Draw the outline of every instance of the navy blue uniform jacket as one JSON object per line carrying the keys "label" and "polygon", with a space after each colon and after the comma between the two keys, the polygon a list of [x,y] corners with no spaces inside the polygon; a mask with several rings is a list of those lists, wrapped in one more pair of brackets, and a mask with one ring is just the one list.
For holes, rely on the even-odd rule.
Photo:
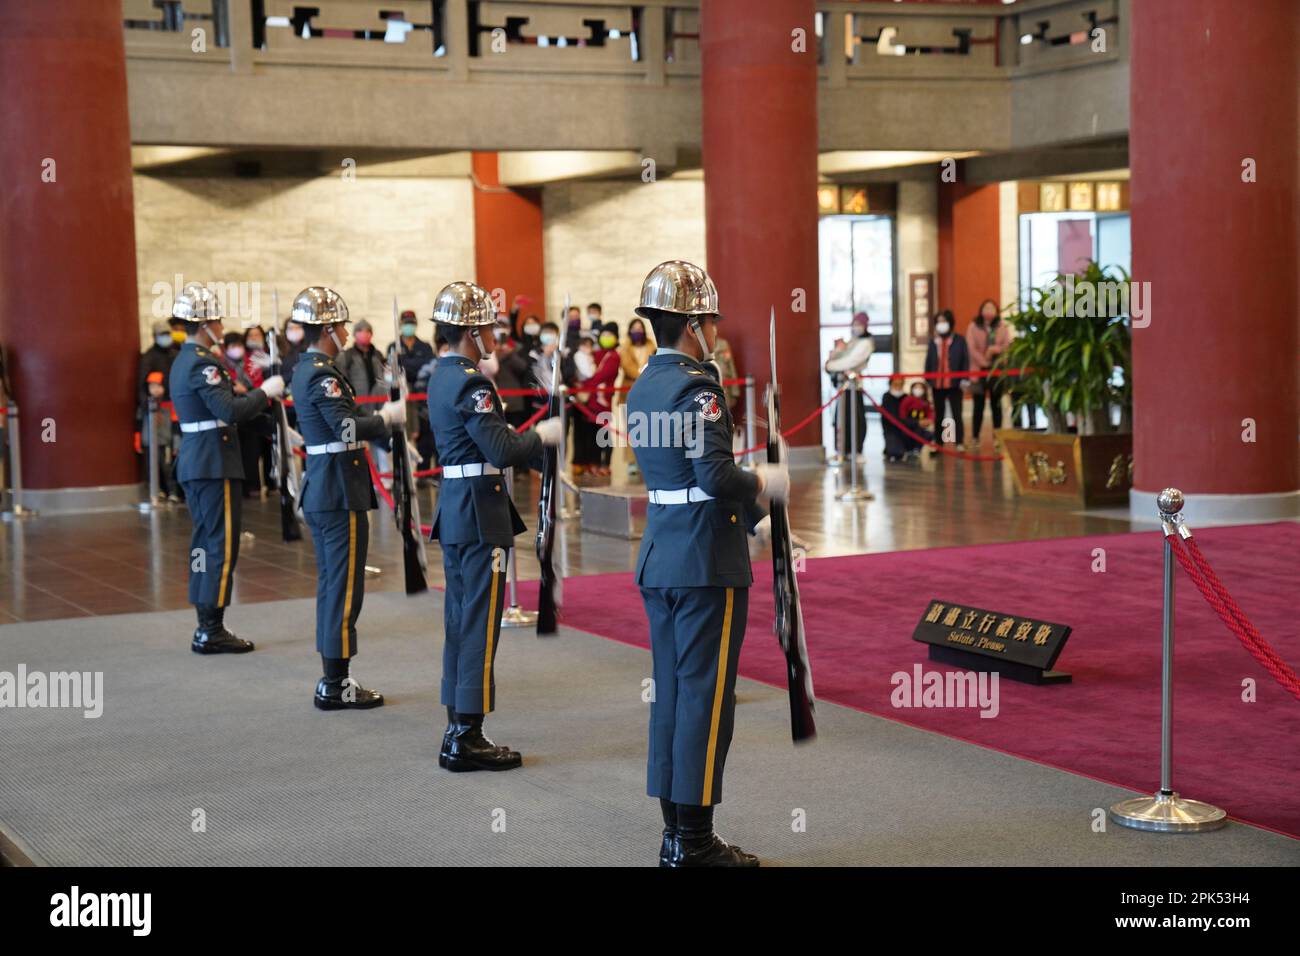
{"label": "navy blue uniform jacket", "polygon": [[[732,423],[723,388],[704,365],[681,354],[655,353],[628,393],[629,438],[648,490],[678,490],[697,486],[714,500],[672,505],[648,504],[646,526],[636,566],[636,580],[639,586],[655,588],[696,587],[747,587],[752,583],[747,534],[766,512],[757,504],[758,478],[735,464],[732,445]],[[692,449],[663,442],[665,431],[662,422],[683,422],[689,418],[693,421]],[[663,418],[665,412],[677,413],[670,419]]]}
{"label": "navy blue uniform jacket", "polygon": [[168,377],[168,390],[178,418],[182,424],[214,420],[225,422],[225,426],[197,432],[182,432],[181,448],[177,463],[177,477],[181,482],[202,479],[244,479],[244,474],[237,425],[250,420],[266,410],[269,401],[261,389],[251,390],[239,397],[234,392],[234,383],[225,365],[207,349],[192,341],[186,341],[172,365]]}
{"label": "navy blue uniform jacket", "polygon": [[[294,370],[293,395],[299,430],[307,445],[324,445],[334,442],[359,443],[388,437],[388,428],[378,414],[365,414],[356,403],[352,386],[330,358],[322,352],[309,351],[301,357]],[[351,450],[307,456],[302,501],[303,512],[340,511],[365,511],[378,507],[364,448]]]}
{"label": "navy blue uniform jacket", "polygon": [[[500,398],[490,380],[469,360],[454,353],[439,358],[427,386],[428,412],[441,466],[486,463],[498,467],[541,467],[542,443],[535,431],[516,432],[506,423]],[[430,538],[448,544],[479,543],[508,548],[513,546],[513,537],[527,529],[514,506],[502,475],[488,475],[456,479],[443,476]]]}

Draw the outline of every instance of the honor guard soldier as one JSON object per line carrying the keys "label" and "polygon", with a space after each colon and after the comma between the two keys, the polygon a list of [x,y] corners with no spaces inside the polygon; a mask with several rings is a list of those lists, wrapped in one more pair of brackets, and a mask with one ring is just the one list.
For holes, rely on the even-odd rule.
{"label": "honor guard soldier", "polygon": [[428,409],[443,476],[430,538],[441,542],[445,574],[445,633],[441,698],[449,716],[438,764],[451,771],[506,770],[522,765],[520,753],[494,744],[482,732],[483,717],[496,707],[494,668],[506,589],[506,556],[515,536],[525,530],[502,473],[507,467],[540,466],[542,444],[557,445],[561,437],[559,417],[541,422],[532,432],[517,433],[506,422],[502,403],[491,381],[479,371],[479,362],[495,350],[495,306],[486,290],[467,282],[453,282],[438,294],[433,313],[437,333],[447,341],[451,350],[439,359],[428,384]]}
{"label": "honor guard soldier", "polygon": [[680,423],[681,442],[633,443],[634,453],[648,490],[647,521],[635,570],[651,631],[654,687],[649,724],[648,795],[659,798],[665,826],[660,853],[660,866],[758,866],[758,858],[724,842],[713,832],[713,810],[721,798],[723,771],[733,730],[735,676],[746,623],[751,572],[747,535],[767,527],[760,496],[783,500],[789,487],[785,465],[762,465],[752,474],[734,464],[732,424],[723,388],[709,363],[717,336],[718,293],[704,269],[685,261],[669,261],[654,268],[644,281],[637,314],[651,323],[659,347],[633,385],[627,399],[630,434],[636,435],[636,421]]}
{"label": "honor guard soldier", "polygon": [[317,565],[316,647],[322,658],[324,672],[315,689],[314,706],[326,710],[374,708],[385,703],[381,693],[361,687],[349,673],[350,661],[357,653],[357,624],[364,596],[364,577],[369,535],[368,511],[377,507],[366,451],[366,441],[387,439],[393,426],[405,422],[405,403],[385,402],[378,415],[366,415],[358,408],[352,386],[333,362],[347,342],[348,309],[342,298],[330,288],[308,287],[294,299],[291,320],[303,326],[306,351],[296,365],[292,385],[299,429],[304,441],[307,461],[300,498],[305,520],[311,531]]}
{"label": "honor guard soldier", "polygon": [[196,609],[198,624],[190,647],[198,654],[252,652],[254,643],[239,638],[224,627],[224,612],[231,599],[234,570],[239,550],[244,473],[237,425],[265,412],[270,400],[283,395],[284,383],[280,376],[269,377],[261,387],[237,396],[232,376],[210,348],[222,342],[223,330],[220,306],[215,294],[197,283],[187,284],[173,306],[172,316],[185,324],[187,337],[169,372],[169,391],[181,429],[181,442],[177,470],[192,520],[189,585],[189,599]]}

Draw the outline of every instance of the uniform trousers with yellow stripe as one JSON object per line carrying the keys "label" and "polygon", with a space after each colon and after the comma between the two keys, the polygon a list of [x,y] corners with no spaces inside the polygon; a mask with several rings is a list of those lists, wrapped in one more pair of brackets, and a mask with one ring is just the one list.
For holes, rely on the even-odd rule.
{"label": "uniform trousers with yellow stripe", "polygon": [[316,649],[324,658],[349,659],[357,654],[357,624],[364,596],[364,577],[369,535],[367,511],[308,511],[303,514],[311,532],[317,564]]}
{"label": "uniform trousers with yellow stripe", "polygon": [[182,483],[192,523],[189,584],[189,601],[193,606],[224,608],[231,603],[234,569],[238,558],[241,529],[241,505],[243,493],[243,481],[238,479],[192,479]]}
{"label": "uniform trousers with yellow stripe", "polygon": [[654,685],[650,711],[647,794],[679,804],[710,806],[721,802],[723,771],[733,732],[737,667],[746,624],[749,589],[716,587],[640,588],[650,625]]}
{"label": "uniform trousers with yellow stripe", "polygon": [[487,714],[495,709],[495,680],[494,663],[499,641],[506,588],[506,565],[507,549],[483,543],[453,544],[442,542],[446,586],[444,606],[445,632],[441,702],[462,714]]}

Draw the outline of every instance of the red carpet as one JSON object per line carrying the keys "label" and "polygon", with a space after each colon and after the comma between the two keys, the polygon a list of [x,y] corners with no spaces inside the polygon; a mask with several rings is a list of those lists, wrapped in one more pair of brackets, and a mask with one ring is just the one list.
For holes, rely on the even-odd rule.
{"label": "red carpet", "polygon": [[[817,697],[1147,793],[1159,788],[1161,537],[1150,532],[808,560],[800,585]],[[1221,805],[1234,818],[1300,837],[1300,703],[1284,691],[1227,630],[1180,568],[1177,575],[1174,752],[1174,788],[1182,794]],[[976,708],[895,709],[890,703],[891,675],[922,663],[926,671],[946,669],[928,660],[926,647],[910,637],[931,597],[1070,624],[1074,630],[1055,667],[1074,675],[1070,685],[1034,686],[1001,679],[999,716],[981,719]],[[1300,589],[1300,524],[1282,523],[1198,530],[1196,539],[1228,589],[1272,646],[1292,667],[1300,667],[1300,634],[1295,619]],[[566,579],[563,622],[571,627],[648,648],[648,625],[631,574],[619,573]],[[772,635],[771,565],[758,563],[740,669],[745,677],[784,687],[784,660]],[[536,607],[536,582],[521,582],[521,604]],[[1094,548],[1105,548],[1106,573],[1093,573]],[[1242,680],[1254,679],[1257,701],[1243,702]]]}

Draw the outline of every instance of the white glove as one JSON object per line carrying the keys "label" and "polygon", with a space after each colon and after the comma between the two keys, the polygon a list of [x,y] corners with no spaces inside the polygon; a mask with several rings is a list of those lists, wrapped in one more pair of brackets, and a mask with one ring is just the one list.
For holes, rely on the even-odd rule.
{"label": "white glove", "polygon": [[760,463],[755,470],[760,480],[760,493],[767,495],[771,501],[784,502],[788,499],[789,489],[789,473],[787,465],[784,461],[776,463]]}
{"label": "white glove", "polygon": [[416,465],[421,462],[422,456],[417,445],[407,439],[406,446],[410,461]]}
{"label": "white glove", "polygon": [[384,403],[379,414],[389,428],[399,425],[405,424],[406,418],[406,407],[405,403],[400,401],[396,402],[391,401]]}
{"label": "white glove", "polygon": [[274,365],[269,353],[260,351],[250,351],[249,356],[252,364],[263,370],[269,369]]}
{"label": "white glove", "polygon": [[282,397],[285,391],[285,383],[282,376],[276,375],[266,379],[260,387],[268,399],[274,400]]}
{"label": "white glove", "polygon": [[299,432],[292,428],[287,428],[289,441],[292,448],[305,447],[305,440]]}
{"label": "white glove", "polygon": [[765,545],[771,540],[771,520],[770,515],[765,515],[756,525],[754,529],[751,533],[754,546],[761,547]]}
{"label": "white glove", "polygon": [[535,425],[534,429],[545,446],[558,446],[563,438],[563,428],[560,418],[556,416],[544,420]]}

